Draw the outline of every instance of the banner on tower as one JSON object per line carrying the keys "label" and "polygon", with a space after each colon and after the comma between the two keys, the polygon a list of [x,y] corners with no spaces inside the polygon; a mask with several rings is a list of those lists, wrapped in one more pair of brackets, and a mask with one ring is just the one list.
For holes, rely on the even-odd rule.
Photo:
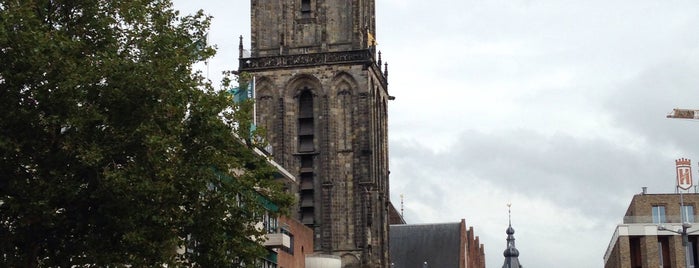
{"label": "banner on tower", "polygon": [[693,185],[691,168],[691,160],[683,158],[676,160],[677,185],[680,188],[686,190],[690,189]]}
{"label": "banner on tower", "polygon": [[254,93],[255,88],[254,87],[255,82],[254,77],[248,84],[246,88],[235,87],[230,89],[228,93],[232,94],[232,98],[234,103],[240,103],[246,100],[255,98]]}

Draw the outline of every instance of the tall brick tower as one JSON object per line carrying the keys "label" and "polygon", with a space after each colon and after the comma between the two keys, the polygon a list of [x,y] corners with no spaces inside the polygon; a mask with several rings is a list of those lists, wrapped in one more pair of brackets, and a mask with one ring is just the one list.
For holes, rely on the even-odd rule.
{"label": "tall brick tower", "polygon": [[300,187],[292,190],[298,193],[299,200],[296,215],[302,222],[314,230],[315,251],[340,256],[344,267],[389,267],[388,226],[389,183],[387,128],[387,103],[390,97],[387,91],[387,65],[382,66],[380,52],[376,53],[375,30],[375,0],[251,0],[252,31],[250,55],[244,53],[241,39],[240,71],[251,73],[256,79],[257,125],[267,130],[266,136],[274,159],[298,177]]}

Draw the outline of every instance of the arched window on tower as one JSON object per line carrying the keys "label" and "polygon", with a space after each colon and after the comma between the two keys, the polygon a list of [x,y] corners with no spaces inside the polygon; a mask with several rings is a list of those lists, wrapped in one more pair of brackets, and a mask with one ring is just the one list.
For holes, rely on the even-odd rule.
{"label": "arched window on tower", "polygon": [[311,91],[306,88],[300,94],[299,98],[298,125],[299,146],[298,152],[314,152],[314,122],[313,109],[314,111],[313,96]]}
{"label": "arched window on tower", "polygon": [[303,88],[298,98],[298,113],[297,117],[298,123],[298,148],[300,164],[299,176],[300,182],[299,198],[301,219],[302,223],[310,227],[316,223],[315,218],[315,205],[314,194],[315,188],[314,155],[312,154],[315,150],[314,141],[315,130],[314,117],[314,99],[311,90],[307,88]]}

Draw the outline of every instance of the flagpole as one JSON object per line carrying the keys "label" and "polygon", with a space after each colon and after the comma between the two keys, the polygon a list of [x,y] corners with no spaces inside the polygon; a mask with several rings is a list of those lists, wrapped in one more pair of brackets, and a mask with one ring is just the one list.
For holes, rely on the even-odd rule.
{"label": "flagpole", "polygon": [[256,117],[256,97],[255,86],[256,88],[255,81],[255,76],[253,76],[252,79],[252,86],[251,86],[253,105],[253,123],[256,127],[257,124]]}
{"label": "flagpole", "polygon": [[[207,79],[208,81],[210,76],[209,63],[209,59],[208,57],[205,61],[207,75]],[[205,35],[205,40],[207,46],[209,43],[209,36],[207,32]]]}
{"label": "flagpole", "polygon": [[[685,209],[683,199],[683,190],[679,189],[680,193],[680,205],[681,203],[680,210],[681,214],[682,236],[683,244],[685,255],[685,267],[690,267],[690,258],[689,254],[692,254],[689,249],[688,237],[688,233],[687,230],[690,226],[689,223],[685,223],[684,215],[685,213]],[[679,188],[679,184],[678,187]]]}
{"label": "flagpole", "polygon": [[[679,192],[680,198],[680,214],[681,228],[677,231],[670,231],[679,234],[682,236],[682,245],[684,249],[685,261],[685,267],[690,267],[690,254],[694,254],[688,249],[690,245],[688,239],[689,232],[686,231],[692,226],[689,222],[685,222],[685,214],[686,209],[684,205],[683,194],[683,190],[688,190],[693,184],[691,166],[691,160],[682,158],[675,161],[677,166],[676,165],[677,178],[676,191]],[[666,230],[665,228],[662,229]]]}

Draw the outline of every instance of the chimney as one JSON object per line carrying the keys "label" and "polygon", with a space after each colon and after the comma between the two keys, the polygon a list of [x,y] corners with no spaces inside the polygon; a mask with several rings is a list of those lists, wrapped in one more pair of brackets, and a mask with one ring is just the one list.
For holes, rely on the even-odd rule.
{"label": "chimney", "polygon": [[642,193],[643,195],[647,194],[647,187],[642,187]]}

